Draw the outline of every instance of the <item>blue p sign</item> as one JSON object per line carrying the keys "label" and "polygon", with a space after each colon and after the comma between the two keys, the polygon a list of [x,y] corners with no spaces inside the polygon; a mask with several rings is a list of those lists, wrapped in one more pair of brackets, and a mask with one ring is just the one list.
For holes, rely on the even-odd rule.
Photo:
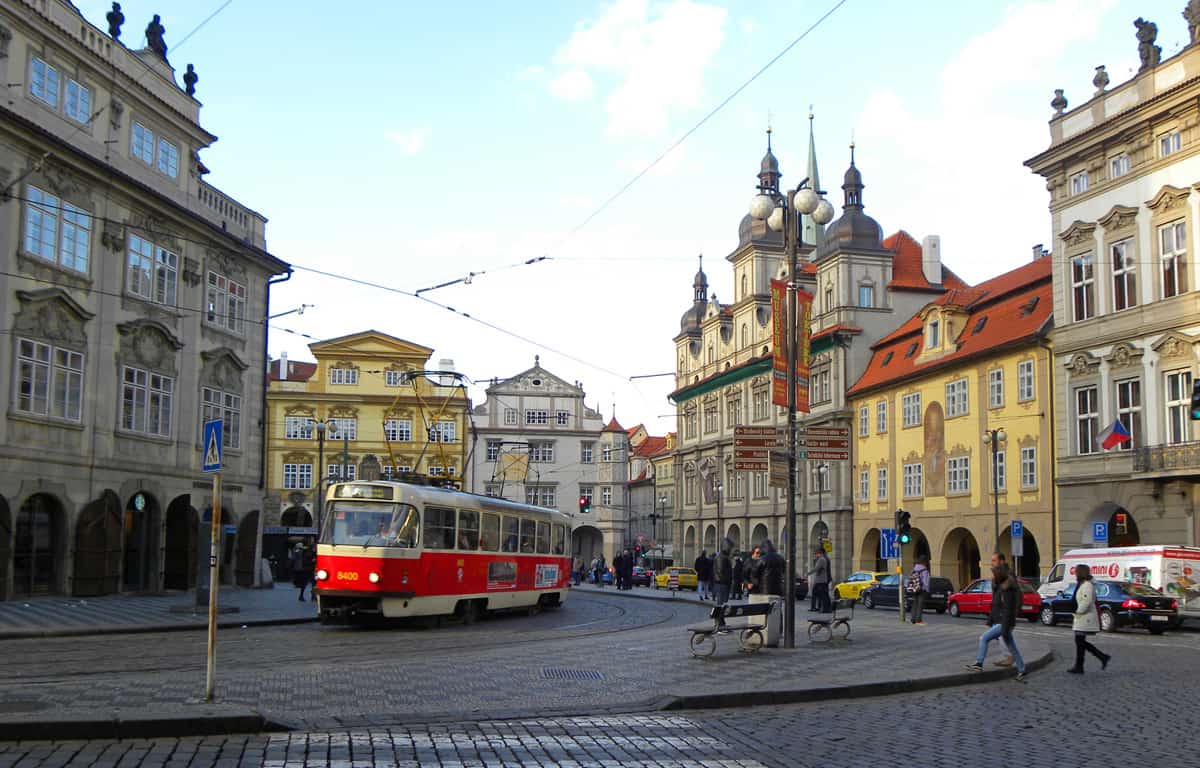
{"label": "blue p sign", "polygon": [[1108,524],[1105,522],[1097,522],[1093,524],[1093,541],[1096,543],[1104,543],[1108,541]]}
{"label": "blue p sign", "polygon": [[1023,538],[1023,523],[1019,520],[1013,520],[1011,523],[1011,534],[1012,538],[1017,539]]}

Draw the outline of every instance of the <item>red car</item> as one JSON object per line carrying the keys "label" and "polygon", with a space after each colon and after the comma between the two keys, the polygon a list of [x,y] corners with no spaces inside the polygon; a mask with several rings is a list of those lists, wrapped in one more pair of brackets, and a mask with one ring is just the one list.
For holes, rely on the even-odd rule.
{"label": "red car", "polygon": [[[962,590],[951,594],[947,601],[950,615],[955,617],[965,614],[980,614],[987,615],[991,612],[992,596],[992,579],[977,579]],[[1022,593],[1021,615],[1031,622],[1039,620],[1041,606],[1041,599],[1034,584],[1025,580],[1019,580]]]}

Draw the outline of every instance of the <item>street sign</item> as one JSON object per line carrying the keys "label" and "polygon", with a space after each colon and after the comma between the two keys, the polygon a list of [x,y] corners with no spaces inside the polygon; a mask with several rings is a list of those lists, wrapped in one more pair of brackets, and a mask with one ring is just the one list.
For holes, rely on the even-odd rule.
{"label": "street sign", "polygon": [[768,459],[772,451],[767,448],[740,448],[735,450],[735,460],[753,460]]}
{"label": "street sign", "polygon": [[804,452],[809,460],[832,461],[849,461],[849,454],[848,450],[807,450]]}
{"label": "street sign", "polygon": [[753,426],[739,425],[735,427],[735,438],[748,437],[772,437],[782,439],[785,435],[785,428],[781,427],[767,426]]}
{"label": "street sign", "polygon": [[787,488],[788,484],[789,470],[787,452],[783,451],[771,451],[769,459],[769,473],[768,484],[771,487],[782,488]]}
{"label": "street sign", "polygon": [[897,540],[897,533],[895,528],[885,528],[881,530],[880,551],[880,559],[897,559],[901,556]]}
{"label": "street sign", "polygon": [[1015,539],[1023,538],[1023,523],[1019,520],[1011,520],[1011,536]]}
{"label": "street sign", "polygon": [[1093,539],[1094,543],[1106,543],[1108,540],[1108,524],[1105,522],[1097,522],[1093,524]]}
{"label": "street sign", "polygon": [[203,432],[203,472],[220,472],[222,465],[223,425],[223,420],[204,421]]}
{"label": "street sign", "polygon": [[797,431],[800,436],[819,438],[839,439],[848,440],[850,437],[850,431],[849,427],[817,427],[802,427]]}
{"label": "street sign", "polygon": [[1023,523],[1019,520],[1012,520],[1010,529],[1011,543],[1011,553],[1014,558],[1023,556]]}
{"label": "street sign", "polygon": [[810,436],[798,439],[797,443],[799,447],[811,449],[820,449],[849,450],[849,441],[840,439],[814,438]]}
{"label": "street sign", "polygon": [[768,459],[764,457],[761,459],[755,459],[739,460],[735,458],[734,467],[735,471],[767,472],[770,468]]}

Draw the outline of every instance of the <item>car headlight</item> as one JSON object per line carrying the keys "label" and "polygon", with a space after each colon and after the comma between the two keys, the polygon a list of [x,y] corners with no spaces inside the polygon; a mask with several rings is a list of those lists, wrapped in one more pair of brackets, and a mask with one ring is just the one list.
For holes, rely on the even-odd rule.
{"label": "car headlight", "polygon": [[316,572],[316,579],[321,581],[328,580],[329,574],[327,570],[323,569],[318,569]]}
{"label": "car headlight", "polygon": [[368,578],[369,582],[373,584],[379,583],[380,579],[380,575],[375,572],[370,572]]}

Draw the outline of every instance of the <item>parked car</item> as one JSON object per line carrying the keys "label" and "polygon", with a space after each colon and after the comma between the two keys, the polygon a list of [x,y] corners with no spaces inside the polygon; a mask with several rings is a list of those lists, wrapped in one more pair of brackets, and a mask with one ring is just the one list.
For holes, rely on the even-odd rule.
{"label": "parked car", "polygon": [[[1101,630],[1114,631],[1121,627],[1142,627],[1157,635],[1180,624],[1178,601],[1147,585],[1128,582],[1103,581],[1095,580],[1096,601],[1098,605]],[[1058,592],[1056,596],[1042,599],[1041,622],[1049,627],[1058,622],[1071,623],[1073,616],[1072,603],[1077,584],[1071,584],[1066,590]]]}
{"label": "parked car", "polygon": [[[992,579],[977,579],[962,590],[951,594],[947,600],[949,615],[956,617],[966,614],[978,614],[989,615],[992,607]],[[1020,615],[1032,623],[1040,618],[1042,599],[1038,594],[1036,585],[1029,581],[1022,579],[1018,581],[1022,594]]]}
{"label": "parked car", "polygon": [[697,572],[693,568],[678,566],[671,566],[660,572],[656,573],[653,584],[654,588],[669,588],[671,574],[678,575],[678,585],[680,589],[687,589],[698,590],[698,584]]}
{"label": "parked car", "polygon": [[[901,578],[899,574],[891,574],[880,579],[878,583],[863,590],[861,597],[864,606],[871,609],[880,606],[898,607]],[[946,613],[948,596],[953,592],[953,585],[949,580],[941,577],[930,577],[930,592],[925,601],[925,610],[932,610],[939,614]],[[905,595],[906,611],[911,608],[911,597]]]}
{"label": "parked car", "polygon": [[632,570],[631,582],[633,586],[644,586],[649,587],[654,577],[654,573],[651,569],[640,566],[634,566]]}
{"label": "parked car", "polygon": [[835,585],[832,591],[832,600],[844,599],[858,600],[865,589],[875,584],[881,579],[887,576],[887,572],[865,571],[858,571],[850,575],[846,580]]}

